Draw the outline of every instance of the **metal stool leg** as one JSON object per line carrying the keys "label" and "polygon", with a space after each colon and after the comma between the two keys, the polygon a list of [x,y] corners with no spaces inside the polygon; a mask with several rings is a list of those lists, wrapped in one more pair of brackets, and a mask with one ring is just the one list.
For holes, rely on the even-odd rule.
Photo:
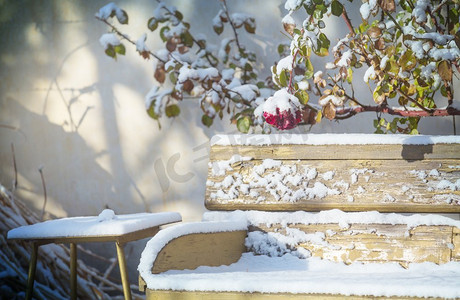
{"label": "metal stool leg", "polygon": [[123,289],[124,295],[125,300],[131,300],[131,293],[128,276],[126,263],[124,251],[124,244],[120,243],[121,242],[116,242],[118,260],[120,271]]}
{"label": "metal stool leg", "polygon": [[76,244],[74,243],[70,243],[70,278],[71,298],[72,300],[76,300],[77,298],[77,251]]}
{"label": "metal stool leg", "polygon": [[33,242],[33,248],[32,253],[30,258],[28,276],[26,294],[26,300],[31,300],[33,295],[33,290],[35,275],[37,261],[38,251],[38,247],[39,247],[38,243]]}

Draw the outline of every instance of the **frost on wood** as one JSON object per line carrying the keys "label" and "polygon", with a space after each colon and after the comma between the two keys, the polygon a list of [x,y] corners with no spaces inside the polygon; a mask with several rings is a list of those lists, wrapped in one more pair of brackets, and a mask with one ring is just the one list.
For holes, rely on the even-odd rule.
{"label": "frost on wood", "polygon": [[373,169],[359,167],[360,162],[346,161],[305,161],[264,159],[260,161],[247,159],[234,159],[227,161],[215,161],[210,164],[210,171],[207,183],[207,200],[211,203],[273,204],[282,203],[369,203],[403,203],[426,204],[443,204],[460,205],[460,198],[457,194],[460,189],[459,173],[446,166],[450,162],[438,162],[428,161],[418,163],[420,169],[412,170],[413,165],[403,161],[396,163],[389,161],[379,161]]}

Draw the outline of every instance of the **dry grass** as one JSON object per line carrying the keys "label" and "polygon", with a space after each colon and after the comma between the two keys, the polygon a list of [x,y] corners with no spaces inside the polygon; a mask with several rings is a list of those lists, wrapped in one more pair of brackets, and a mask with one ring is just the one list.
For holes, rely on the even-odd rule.
{"label": "dry grass", "polygon": [[[20,241],[7,241],[6,238],[8,230],[21,226],[40,222],[39,218],[8,190],[0,185],[0,239],[0,299],[22,299],[25,294],[29,259],[32,251],[31,243]],[[34,298],[39,299],[56,299],[69,298],[70,291],[69,282],[69,263],[70,251],[68,247],[64,245],[49,244],[41,246],[39,250],[34,289]],[[95,259],[103,260],[107,265],[107,269],[103,271],[98,270],[78,260],[78,289],[77,294],[80,299],[113,299],[122,298],[122,287],[120,283],[109,277],[112,269],[117,265],[116,258],[106,258],[95,255],[79,245],[77,251],[82,251],[90,255]],[[140,298],[140,295],[132,294],[133,298]]]}

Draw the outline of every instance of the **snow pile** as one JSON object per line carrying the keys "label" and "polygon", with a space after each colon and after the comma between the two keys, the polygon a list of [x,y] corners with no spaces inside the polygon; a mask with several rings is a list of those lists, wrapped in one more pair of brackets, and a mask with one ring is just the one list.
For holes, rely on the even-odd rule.
{"label": "snow pile", "polygon": [[[230,174],[226,176],[219,182],[208,179],[207,186],[218,190],[210,194],[211,199],[232,200],[242,197],[254,198],[258,203],[267,199],[259,194],[266,191],[277,201],[290,202],[295,202],[301,199],[321,199],[329,195],[338,195],[342,192],[335,188],[330,188],[318,180],[313,183],[309,183],[318,177],[318,172],[315,168],[307,166],[302,166],[298,168],[297,165],[284,165],[281,160],[264,159],[261,164],[253,166],[249,172],[249,174],[244,176],[239,173]],[[212,175],[217,175],[224,176],[226,170],[229,170],[228,161],[216,161],[211,164],[212,170]],[[334,171],[328,171],[320,175],[324,181],[328,181],[332,179],[335,173]]]}
{"label": "snow pile", "polygon": [[101,36],[99,40],[100,43],[105,50],[111,46],[116,46],[122,44],[116,35],[117,34],[111,33],[106,33]]}
{"label": "snow pile", "polygon": [[120,215],[115,216],[112,210],[104,210],[98,217],[76,217],[51,220],[27,226],[23,226],[13,229],[8,232],[8,239],[32,239],[64,237],[78,237],[101,236],[109,236],[120,235],[148,228],[162,225],[181,221],[181,217],[179,213],[172,212],[152,213],[144,213]]}
{"label": "snow pile", "polygon": [[252,159],[252,157],[244,157],[240,155],[236,154],[229,159],[230,160],[218,161],[210,162],[207,167],[211,168],[211,171],[213,176],[220,176],[224,175],[226,171],[231,171],[234,169],[230,166],[232,165],[239,162],[248,161]]}
{"label": "snow pile", "polygon": [[116,16],[120,23],[124,24],[126,23],[128,19],[126,13],[115,4],[115,3],[111,2],[99,9],[95,16],[103,20],[107,20],[110,17]]}
{"label": "snow pile", "polygon": [[113,210],[109,209],[105,209],[98,215],[97,220],[99,222],[109,221],[112,220],[116,218],[116,216]]}
{"label": "snow pile", "polygon": [[258,134],[247,134],[243,135],[214,135],[211,140],[211,145],[220,145],[224,146],[231,145],[255,145],[259,146],[266,145],[351,145],[362,145],[373,144],[377,145],[388,144],[415,145],[450,144],[460,144],[460,136],[450,135],[437,136],[421,135],[406,135],[402,134],[398,135],[357,134],[272,134],[268,135]]}

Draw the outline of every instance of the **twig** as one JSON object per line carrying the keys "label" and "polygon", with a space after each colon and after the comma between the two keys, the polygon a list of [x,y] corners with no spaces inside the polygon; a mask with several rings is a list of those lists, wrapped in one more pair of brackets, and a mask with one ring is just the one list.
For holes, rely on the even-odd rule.
{"label": "twig", "polygon": [[[137,44],[126,35],[121,32],[113,25],[106,20],[96,16],[95,18],[100,21],[104,23],[108,26],[118,35],[127,41],[135,46]],[[150,55],[151,55],[163,63],[165,63],[167,62],[160,58],[151,51],[148,51]]]}
{"label": "twig", "polygon": [[236,43],[238,48],[240,52],[245,50],[241,47],[238,37],[238,36],[235,25],[234,25],[233,21],[230,16],[228,10],[227,3],[226,5],[226,0],[221,0],[221,3],[225,13],[232,28],[235,38]]}
{"label": "twig", "polygon": [[43,188],[44,196],[44,200],[41,215],[41,221],[43,221],[43,220],[45,209],[47,202],[47,194],[45,180],[43,174],[43,166],[41,166],[38,171],[39,171],[41,178]]}
{"label": "twig", "polygon": [[[228,21],[231,26],[235,39],[236,44],[238,48],[239,53],[241,54],[245,52],[245,49],[241,46],[236,28],[232,19],[229,14],[227,5],[226,0],[221,0],[221,4],[227,17]],[[247,72],[245,67],[243,66],[244,73],[243,74],[243,83],[245,84],[247,81]]]}
{"label": "twig", "polygon": [[12,156],[13,160],[14,176],[12,191],[14,192],[16,190],[18,183],[18,176],[16,160],[15,156],[14,145],[15,144],[11,143]]}
{"label": "twig", "polygon": [[[207,61],[209,62],[211,66],[216,67],[217,63],[213,63],[209,57],[209,55],[205,48],[203,47],[202,46],[189,31],[190,36],[195,44],[201,49],[199,50],[203,50],[206,52],[205,56]],[[165,6],[162,7],[171,15],[174,15],[172,11],[171,11]],[[181,20],[179,20],[181,24],[183,24],[185,23]],[[161,2],[158,0],[157,0],[157,2]]]}
{"label": "twig", "polygon": [[345,7],[343,7],[342,16],[346,23],[350,31],[351,35],[355,35],[354,29],[351,22],[350,18],[349,18],[347,13]]}

